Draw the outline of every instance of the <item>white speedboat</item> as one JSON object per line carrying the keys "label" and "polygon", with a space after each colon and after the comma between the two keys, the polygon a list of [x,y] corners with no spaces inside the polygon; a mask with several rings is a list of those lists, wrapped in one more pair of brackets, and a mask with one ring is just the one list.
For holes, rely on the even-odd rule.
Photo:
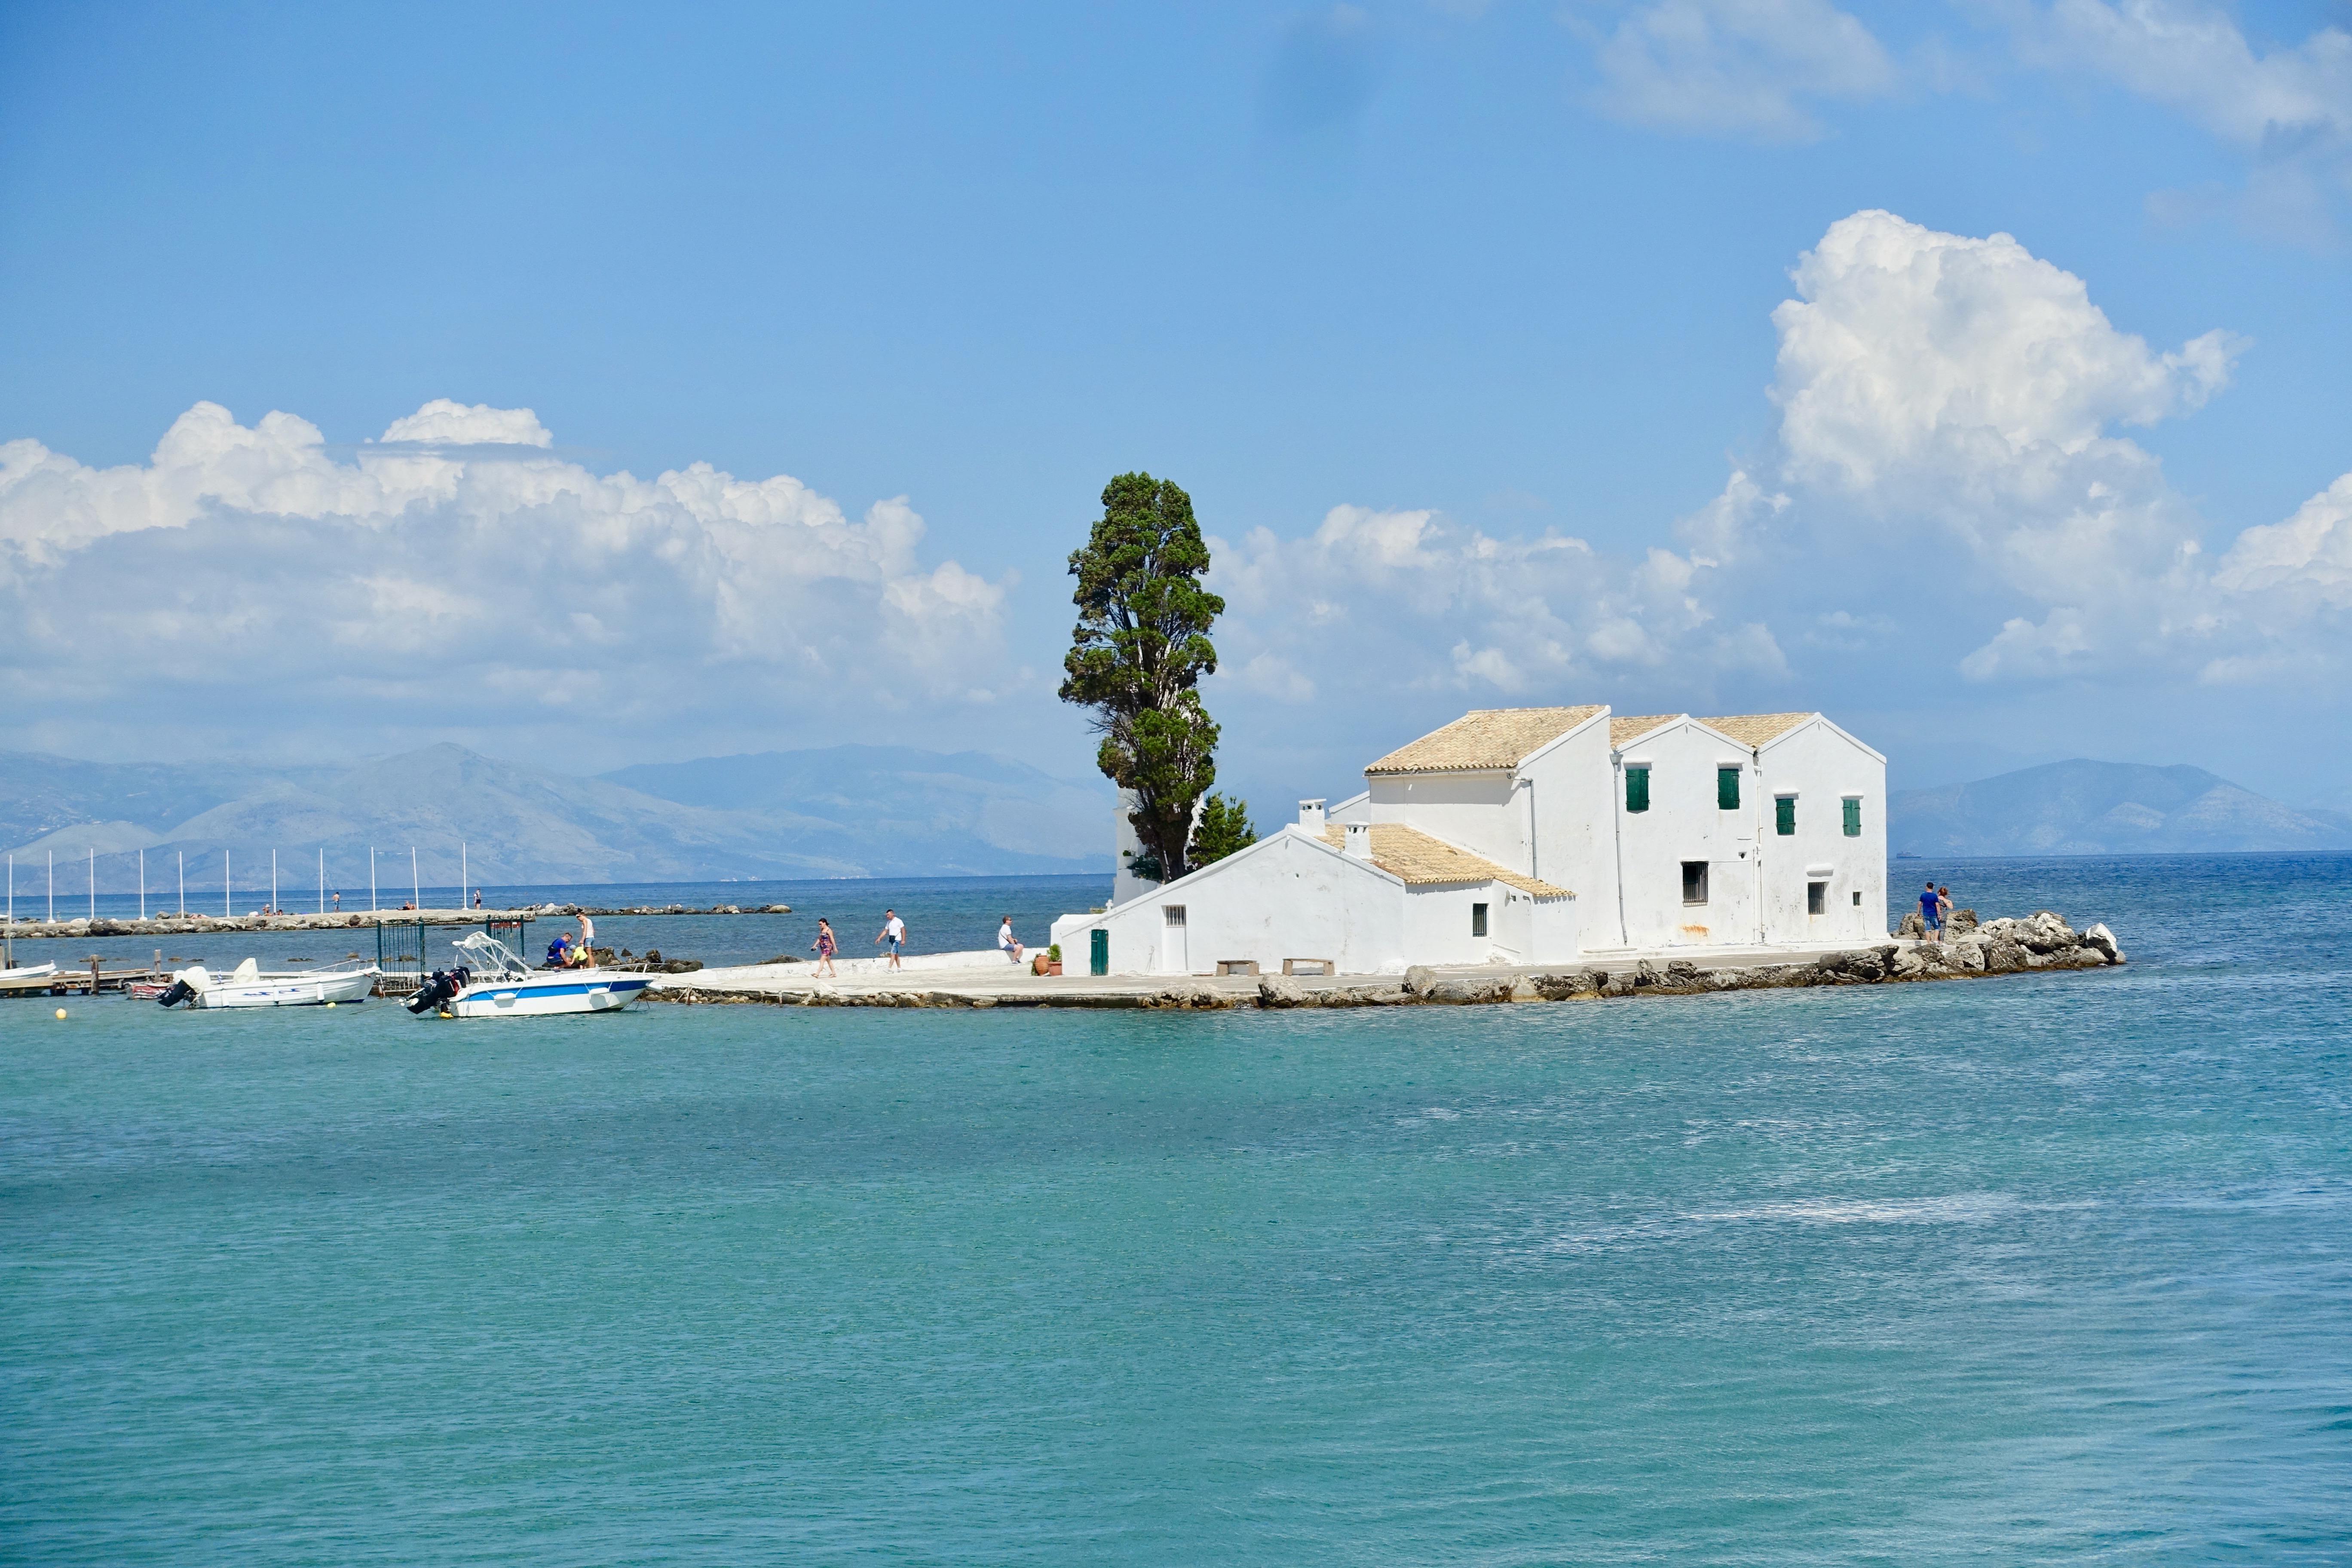
{"label": "white speedboat", "polygon": [[248,957],[228,975],[213,975],[200,963],[174,973],[172,984],[155,998],[163,1006],[185,1005],[193,1009],[316,1005],[362,1001],[370,994],[379,971],[373,965],[362,968],[331,967],[303,973],[258,972],[257,961]]}
{"label": "white speedboat", "polygon": [[615,1011],[641,996],[654,977],[648,973],[593,968],[530,969],[502,942],[478,931],[451,944],[464,959],[457,968],[436,972],[405,1005],[416,1016],[468,1019],[508,1016],[538,1016]]}
{"label": "white speedboat", "polygon": [[58,972],[58,965],[53,962],[35,965],[0,969],[0,983],[37,980],[54,976]]}

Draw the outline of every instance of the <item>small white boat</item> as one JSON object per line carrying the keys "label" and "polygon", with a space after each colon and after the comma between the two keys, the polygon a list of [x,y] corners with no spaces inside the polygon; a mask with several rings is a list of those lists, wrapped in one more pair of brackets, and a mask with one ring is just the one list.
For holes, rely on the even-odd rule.
{"label": "small white boat", "polygon": [[53,962],[36,965],[0,969],[0,983],[17,981],[28,981],[52,977],[58,973],[58,965]]}
{"label": "small white boat", "polygon": [[451,944],[464,959],[455,969],[436,972],[405,1005],[414,1015],[467,1019],[509,1016],[539,1016],[616,1011],[639,997],[652,982],[652,974],[593,968],[530,969],[502,942],[478,931]]}
{"label": "small white boat", "polygon": [[314,1005],[363,1001],[372,992],[379,970],[372,965],[356,969],[332,967],[305,973],[260,973],[256,960],[247,958],[228,976],[213,975],[201,964],[173,973],[173,984],[155,998],[163,1006],[185,1005],[193,1009]]}

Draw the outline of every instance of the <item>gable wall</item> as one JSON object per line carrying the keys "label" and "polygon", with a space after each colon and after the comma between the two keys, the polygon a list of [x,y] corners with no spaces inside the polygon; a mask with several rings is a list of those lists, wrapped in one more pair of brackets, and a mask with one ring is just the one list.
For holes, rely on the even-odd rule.
{"label": "gable wall", "polygon": [[[1754,942],[1759,930],[1755,811],[1758,791],[1753,756],[1747,750],[1685,720],[1633,741],[1620,754],[1612,786],[1618,793],[1627,941],[1636,946],[1721,944]],[[1638,813],[1622,810],[1623,771],[1640,761],[1650,763],[1649,810]],[[1726,812],[1717,805],[1717,768],[1733,763],[1741,767],[1740,808]],[[1684,861],[1704,861],[1708,867],[1705,903],[1685,904],[1681,869]]]}
{"label": "gable wall", "polygon": [[1404,824],[1509,868],[1525,872],[1528,863],[1527,802],[1507,771],[1475,773],[1441,773],[1376,776],[1368,780],[1370,796],[1369,819],[1375,824]]}
{"label": "gable wall", "polygon": [[[1762,918],[1767,940],[1786,942],[1825,942],[1884,939],[1887,909],[1885,763],[1827,725],[1813,722],[1764,748],[1758,756],[1762,780],[1756,819],[1761,862]],[[1773,797],[1790,791],[1797,795],[1796,835],[1783,837],[1775,829]],[[1841,798],[1849,793],[1862,795],[1862,834],[1851,839],[1843,834]],[[1807,913],[1807,883],[1827,880],[1827,908],[1821,917]]]}

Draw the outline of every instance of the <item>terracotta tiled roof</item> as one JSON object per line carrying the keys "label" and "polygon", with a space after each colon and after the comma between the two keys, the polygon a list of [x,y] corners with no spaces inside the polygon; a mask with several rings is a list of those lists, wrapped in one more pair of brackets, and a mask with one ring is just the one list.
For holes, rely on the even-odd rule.
{"label": "terracotta tiled roof", "polygon": [[1600,705],[1475,710],[1371,763],[1364,772],[1369,774],[1507,769],[1515,767],[1530,753],[1603,710]]}
{"label": "terracotta tiled roof", "polygon": [[[1404,825],[1376,824],[1370,826],[1373,864],[1410,884],[1438,884],[1498,881],[1538,898],[1569,897],[1569,890],[1518,873]],[[1334,847],[1344,848],[1345,826],[1334,826],[1326,828],[1323,840]]]}
{"label": "terracotta tiled roof", "polygon": [[1751,748],[1759,747],[1802,722],[1819,716],[1815,711],[1703,718],[1700,721]]}
{"label": "terracotta tiled roof", "polygon": [[1683,715],[1654,715],[1637,717],[1612,717],[1610,723],[1612,746],[1620,746],[1635,738],[1676,720]]}

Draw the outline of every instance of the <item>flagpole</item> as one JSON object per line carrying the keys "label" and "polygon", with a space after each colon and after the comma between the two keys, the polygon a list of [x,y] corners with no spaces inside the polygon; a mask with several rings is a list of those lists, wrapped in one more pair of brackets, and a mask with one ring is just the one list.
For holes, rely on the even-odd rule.
{"label": "flagpole", "polygon": [[322,915],[325,911],[325,895],[323,880],[323,846],[319,850],[319,875],[318,912]]}
{"label": "flagpole", "polygon": [[422,911],[421,890],[421,882],[418,872],[417,852],[415,847],[412,845],[412,865],[413,907],[420,912]]}
{"label": "flagpole", "polygon": [[54,902],[54,848],[47,852],[47,918],[49,923],[55,923]]}
{"label": "flagpole", "polygon": [[91,921],[95,921],[95,852],[93,845],[89,850],[89,915]]}
{"label": "flagpole", "polygon": [[143,866],[143,845],[138,851],[138,870],[140,889],[141,910],[140,918],[142,922],[148,918]]}
{"label": "flagpole", "polygon": [[231,919],[231,891],[230,852],[224,848],[224,920]]}
{"label": "flagpole", "polygon": [[371,914],[377,912],[377,879],[375,860],[375,847],[371,844],[369,851],[371,900]]}
{"label": "flagpole", "polygon": [[468,903],[467,891],[467,848],[465,842],[461,840],[461,868],[460,910],[467,908]]}
{"label": "flagpole", "polygon": [[184,849],[178,852],[178,912],[181,917],[185,918]]}

